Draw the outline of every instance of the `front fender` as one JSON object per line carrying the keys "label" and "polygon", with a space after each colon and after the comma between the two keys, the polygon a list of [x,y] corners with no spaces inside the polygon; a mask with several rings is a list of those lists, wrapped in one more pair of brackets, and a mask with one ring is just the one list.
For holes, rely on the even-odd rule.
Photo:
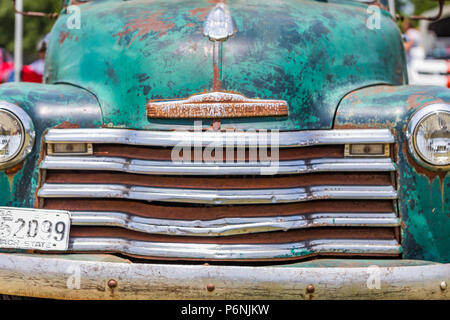
{"label": "front fender", "polygon": [[47,129],[61,125],[86,128],[102,126],[101,110],[96,98],[88,91],[69,85],[52,85],[28,83],[9,83],[0,86],[0,100],[15,104],[23,109],[31,118],[34,125],[36,137],[32,152],[28,156],[23,162],[11,168],[0,170],[0,206],[27,207],[33,207],[35,203],[34,195],[38,184],[38,164],[41,152],[42,136]]}
{"label": "front fender", "polygon": [[418,164],[410,155],[407,146],[406,130],[409,120],[416,111],[426,106],[437,103],[450,103],[450,90],[442,87],[426,86],[375,86],[362,89],[351,93],[344,98],[339,105],[334,124],[334,128],[338,129],[349,128],[390,128],[396,136],[395,158],[398,168],[397,185],[399,197],[398,204],[398,209],[402,219],[402,236],[403,256],[407,259],[422,259],[443,262],[450,262],[450,177],[447,171],[436,172],[427,170]]}

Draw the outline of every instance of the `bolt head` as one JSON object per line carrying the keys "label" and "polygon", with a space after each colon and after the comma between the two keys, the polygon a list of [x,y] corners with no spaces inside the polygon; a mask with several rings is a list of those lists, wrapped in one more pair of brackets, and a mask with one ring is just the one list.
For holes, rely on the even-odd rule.
{"label": "bolt head", "polygon": [[112,279],[110,279],[107,284],[110,289],[114,289],[115,288],[118,286],[118,282],[116,280]]}
{"label": "bolt head", "polygon": [[309,284],[306,288],[306,292],[310,294],[313,294],[315,292],[315,288],[314,286],[310,284],[310,286]]}
{"label": "bolt head", "polygon": [[207,285],[207,289],[210,293],[211,292],[215,290],[215,285],[210,283],[210,284]]}
{"label": "bolt head", "polygon": [[443,282],[441,282],[440,286],[441,290],[446,290],[447,288],[447,284],[444,280]]}

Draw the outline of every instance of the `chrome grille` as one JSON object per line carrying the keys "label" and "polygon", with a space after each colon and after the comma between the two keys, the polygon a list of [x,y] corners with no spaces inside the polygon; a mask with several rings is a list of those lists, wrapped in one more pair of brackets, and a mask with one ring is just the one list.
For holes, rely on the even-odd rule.
{"label": "chrome grille", "polygon": [[115,252],[146,258],[167,259],[230,260],[273,260],[298,259],[320,255],[380,256],[398,256],[401,252],[398,228],[401,223],[395,209],[397,194],[394,183],[395,165],[390,157],[344,157],[344,145],[372,143],[391,144],[395,141],[389,130],[324,130],[277,133],[280,150],[280,160],[276,171],[268,174],[264,170],[274,165],[262,159],[255,161],[240,159],[230,162],[173,162],[169,158],[171,147],[192,145],[193,140],[201,149],[211,144],[227,146],[231,136],[234,149],[247,148],[271,147],[272,137],[269,132],[268,144],[255,143],[256,134],[251,132],[165,132],[116,129],[50,129],[45,138],[45,143],[81,143],[92,144],[93,154],[84,156],[65,155],[46,155],[40,165],[43,180],[37,195],[42,208],[70,210],[72,217],[71,252]]}

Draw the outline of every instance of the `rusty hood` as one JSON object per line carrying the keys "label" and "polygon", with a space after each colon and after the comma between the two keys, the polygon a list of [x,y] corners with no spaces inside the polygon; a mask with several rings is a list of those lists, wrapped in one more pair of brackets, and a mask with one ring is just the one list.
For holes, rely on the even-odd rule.
{"label": "rusty hood", "polygon": [[[368,28],[368,22],[373,16],[366,5],[352,1],[270,0],[228,0],[225,5],[233,20],[233,29],[228,38],[220,40],[219,72],[214,63],[214,42],[203,33],[208,14],[217,6],[218,1],[196,0],[179,1],[175,0],[93,0],[80,6],[80,16],[76,11],[62,14],[52,30],[46,66],[46,81],[50,83],[69,83],[85,88],[95,94],[101,105],[104,125],[111,127],[166,130],[193,126],[195,119],[185,119],[178,117],[155,118],[148,115],[147,105],[153,101],[176,99],[183,101],[194,95],[218,91],[236,94],[250,101],[257,99],[283,101],[287,103],[289,113],[258,114],[254,116],[224,117],[220,119],[222,127],[279,129],[283,130],[330,129],[339,101],[349,92],[362,87],[379,84],[401,85],[406,81],[404,55],[400,32],[385,10],[380,10],[380,28]],[[204,127],[210,126],[213,119],[202,119]]]}

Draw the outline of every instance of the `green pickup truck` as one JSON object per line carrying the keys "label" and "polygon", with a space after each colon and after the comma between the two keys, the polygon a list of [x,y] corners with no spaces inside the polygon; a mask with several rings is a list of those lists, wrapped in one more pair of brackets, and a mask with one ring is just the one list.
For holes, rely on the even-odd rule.
{"label": "green pickup truck", "polygon": [[69,299],[450,299],[450,262],[450,90],[443,87],[408,85],[405,52],[396,17],[383,1],[323,0],[83,0],[66,0],[50,34],[43,84],[11,83],[0,85],[0,295]]}

